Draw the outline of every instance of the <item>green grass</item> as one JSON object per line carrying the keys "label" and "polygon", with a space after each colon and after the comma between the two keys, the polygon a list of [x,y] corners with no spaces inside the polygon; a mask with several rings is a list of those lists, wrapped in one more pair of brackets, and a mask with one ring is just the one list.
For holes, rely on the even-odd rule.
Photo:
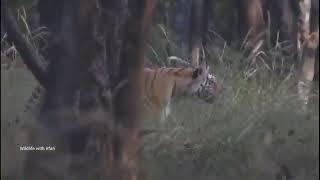
{"label": "green grass", "polygon": [[[254,65],[244,67],[239,63],[243,57],[242,52],[228,47],[224,49],[213,44],[209,48],[213,50],[208,52],[208,59],[221,87],[221,91],[214,104],[207,104],[199,100],[189,99],[181,99],[173,103],[171,115],[164,124],[157,122],[156,118],[147,118],[144,123],[144,127],[161,129],[161,133],[157,133],[144,139],[144,145],[145,165],[150,179],[155,180],[171,179],[228,180],[239,179],[250,180],[276,179],[277,174],[284,175],[287,167],[294,179],[319,179],[319,83],[315,82],[307,112],[303,112],[297,98],[295,82],[296,73],[295,68],[291,66],[292,56],[283,54],[282,50],[273,48],[257,59],[259,66]],[[163,41],[150,41],[150,46],[159,47],[158,56],[166,58],[166,54],[163,50],[164,39],[161,33],[157,37]],[[159,31],[152,31],[155,35]],[[175,45],[167,45],[172,48]],[[254,59],[243,59],[248,61]]]}
{"label": "green grass", "polygon": [[[14,122],[17,117],[21,114],[27,101],[36,85],[35,79],[32,76],[25,68],[18,68],[10,67],[8,70],[1,68],[1,179],[7,179],[4,177],[16,177],[15,175],[19,174],[22,166],[22,162],[25,156],[19,149],[19,143],[24,142],[25,136],[21,131],[20,126],[10,126],[7,124]],[[28,119],[25,116],[24,119]]]}
{"label": "green grass", "polygon": [[160,128],[163,133],[152,135],[144,140],[145,146],[144,152],[149,166],[150,178],[154,180],[170,179],[272,179],[280,170],[280,166],[287,166],[294,177],[302,176],[303,179],[317,179],[319,175],[319,110],[318,91],[314,93],[307,113],[302,113],[291,80],[284,82],[268,76],[246,80],[243,72],[235,72],[231,68],[229,72],[219,72],[219,67],[216,67],[222,90],[220,95],[213,104],[207,104],[203,102],[189,99],[177,101],[173,106],[173,113],[164,124],[160,125],[156,122],[152,124],[148,118],[146,126],[153,128]]}
{"label": "green grass", "polygon": [[[233,49],[212,46],[208,59],[221,87],[220,93],[213,104],[207,104],[199,100],[191,99],[179,99],[172,104],[172,113],[165,123],[161,124],[154,118],[148,118],[142,123],[143,127],[160,129],[162,133],[156,133],[143,138],[143,165],[148,174],[150,180],[173,180],[178,179],[193,180],[239,180],[266,180],[275,179],[276,174],[280,172],[282,166],[287,167],[295,180],[302,179],[314,180],[319,178],[319,95],[318,82],[315,83],[310,104],[307,112],[301,113],[294,84],[294,71],[280,71],[276,69],[269,69],[264,66],[243,67],[239,65],[242,53]],[[8,155],[16,146],[15,130],[10,129],[5,125],[14,119],[22,110],[25,103],[36,83],[30,73],[24,69],[11,67],[8,71],[1,69],[1,145],[8,148],[1,149],[2,164],[1,173],[2,178],[11,173],[16,173],[18,167],[22,157],[12,158]],[[175,55],[175,45],[163,35],[163,31],[156,30],[151,34],[150,47],[153,47],[153,52],[148,51],[150,60],[165,61],[168,55]],[[269,53],[265,60],[277,61],[273,53]],[[171,47],[171,54],[166,51],[166,46]],[[252,69],[257,71],[250,75]]]}

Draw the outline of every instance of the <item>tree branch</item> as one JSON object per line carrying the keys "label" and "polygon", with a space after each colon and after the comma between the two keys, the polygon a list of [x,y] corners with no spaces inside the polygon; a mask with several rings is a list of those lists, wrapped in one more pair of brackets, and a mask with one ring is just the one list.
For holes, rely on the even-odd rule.
{"label": "tree branch", "polygon": [[1,20],[8,35],[8,39],[13,42],[16,48],[19,52],[23,60],[27,67],[32,73],[35,77],[40,83],[42,85],[45,87],[47,86],[46,77],[46,69],[45,64],[41,62],[41,57],[34,49],[31,45],[25,38],[19,28],[16,21],[8,7],[6,2],[1,1]]}

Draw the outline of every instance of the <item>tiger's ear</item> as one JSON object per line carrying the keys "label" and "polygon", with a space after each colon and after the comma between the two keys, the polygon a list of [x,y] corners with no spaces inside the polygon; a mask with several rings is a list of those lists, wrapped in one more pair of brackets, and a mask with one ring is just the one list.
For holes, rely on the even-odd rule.
{"label": "tiger's ear", "polygon": [[[201,68],[204,74],[210,73],[209,72],[209,65],[206,63],[208,62],[203,60],[199,67],[200,68]],[[206,76],[205,74],[204,76]]]}
{"label": "tiger's ear", "polygon": [[203,60],[200,65],[199,67],[203,69],[204,71],[208,71],[209,69],[209,64],[208,66],[207,61]]}
{"label": "tiger's ear", "polygon": [[192,79],[196,79],[197,78],[201,75],[202,75],[203,71],[203,69],[201,68],[197,68],[193,71],[192,75]]}

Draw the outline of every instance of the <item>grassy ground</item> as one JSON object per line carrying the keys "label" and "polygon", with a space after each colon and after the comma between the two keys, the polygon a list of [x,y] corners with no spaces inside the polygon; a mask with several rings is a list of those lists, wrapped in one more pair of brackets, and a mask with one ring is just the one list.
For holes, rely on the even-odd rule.
{"label": "grassy ground", "polygon": [[144,152],[146,156],[150,178],[154,180],[171,179],[219,179],[223,180],[242,179],[251,180],[264,179],[268,180],[275,179],[277,175],[286,177],[288,172],[295,179],[319,179],[319,106],[318,93],[316,92],[309,107],[309,113],[301,113],[291,83],[280,83],[272,82],[269,77],[261,81],[266,84],[261,84],[256,80],[249,81],[236,77],[229,77],[230,75],[218,74],[219,79],[223,79],[223,90],[214,104],[209,105],[200,101],[186,100],[178,101],[173,107],[173,114],[162,126],[150,119],[146,120],[146,127],[161,127],[163,132],[146,138]]}
{"label": "grassy ground", "polygon": [[[221,93],[213,104],[207,104],[199,100],[188,99],[175,101],[172,114],[163,125],[151,119],[147,119],[142,126],[162,129],[161,133],[148,136],[143,141],[144,164],[149,172],[149,179],[157,180],[170,179],[219,179],[224,180],[231,179],[274,179],[277,173],[286,174],[286,167],[295,179],[319,179],[319,106],[318,93],[315,89],[308,114],[300,113],[291,83],[278,83],[267,78],[263,80],[245,80],[240,72],[234,74],[230,73],[224,73],[217,71],[218,78],[223,85]],[[1,172],[2,176],[20,166],[20,157],[8,156],[8,152],[12,153],[17,142],[14,129],[8,130],[6,125],[8,121],[14,120],[17,114],[22,111],[23,105],[35,84],[34,79],[26,70],[20,68],[1,71],[1,143],[2,147],[1,152]]]}
{"label": "grassy ground", "polygon": [[19,149],[19,144],[25,142],[25,135],[21,131],[20,127],[16,125],[10,127],[8,124],[15,121],[16,117],[22,112],[25,104],[30,96],[32,91],[36,84],[34,79],[30,73],[24,68],[17,68],[1,69],[1,179],[7,179],[3,177],[15,175],[20,173],[22,162],[24,158],[24,154]]}
{"label": "grassy ground", "polygon": [[[142,126],[150,128],[156,128],[162,131],[148,136],[143,139],[143,149],[144,165],[151,180],[173,180],[177,179],[218,180],[263,180],[282,179],[307,180],[319,179],[319,91],[317,81],[314,87],[310,104],[306,113],[301,113],[296,96],[294,83],[294,76],[289,76],[291,72],[277,72],[272,70],[258,69],[256,73],[252,74],[250,69],[244,68],[240,69],[235,62],[239,62],[241,54],[231,51],[217,49],[214,56],[209,57],[209,61],[219,62],[212,66],[221,87],[221,92],[213,104],[207,104],[199,100],[189,99],[181,99],[174,102],[172,108],[172,113],[165,123],[161,124],[153,118],[146,118]],[[11,173],[16,173],[20,166],[23,158],[17,151],[17,144],[23,137],[17,136],[19,129],[12,127],[8,128],[7,123],[13,120],[23,109],[25,103],[36,83],[28,71],[20,67],[18,68],[1,69],[1,146],[1,174],[2,178]],[[158,43],[158,48],[150,45],[149,50],[153,47],[151,54],[159,62],[168,55],[160,52],[168,42],[167,38],[162,44]]]}
{"label": "grassy ground", "polygon": [[[248,180],[264,180],[280,179],[293,180],[319,179],[319,83],[315,82],[307,112],[302,112],[297,98],[295,82],[295,72],[290,65],[292,64],[292,55],[283,52],[278,48],[272,48],[268,51],[261,53],[258,58],[244,59],[248,61],[253,60],[260,66],[242,66],[238,63],[243,59],[243,54],[231,48],[212,45],[207,53],[208,62],[216,62],[211,65],[221,87],[221,92],[213,104],[207,104],[199,100],[186,99],[175,102],[172,107],[173,112],[164,124],[156,122],[155,118],[147,118],[144,123],[145,127],[161,129],[161,133],[152,135],[144,139],[144,151],[147,172],[148,170],[150,179],[155,180],[195,179],[200,180],[235,180],[239,179]],[[150,42],[151,56],[153,55],[154,62],[165,61],[165,57],[169,55],[165,47],[169,47],[173,53],[176,47],[167,33],[156,27],[151,34]]]}

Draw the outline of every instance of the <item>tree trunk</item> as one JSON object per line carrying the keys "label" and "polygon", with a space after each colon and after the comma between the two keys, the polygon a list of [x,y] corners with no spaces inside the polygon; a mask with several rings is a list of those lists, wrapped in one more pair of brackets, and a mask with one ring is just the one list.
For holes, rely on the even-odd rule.
{"label": "tree trunk", "polygon": [[200,52],[202,47],[203,29],[205,23],[203,22],[204,18],[204,12],[203,14],[204,6],[204,0],[193,0],[192,5],[190,24],[190,56],[191,64],[197,67],[198,65],[199,67]]}
{"label": "tree trunk", "polygon": [[251,53],[255,53],[261,46],[264,39],[264,38],[266,27],[264,16],[265,1],[261,0],[239,0],[238,5],[239,11],[239,26],[241,39],[243,42],[245,50],[249,50],[248,52],[252,51],[250,50],[255,50],[255,52],[251,52]]}
{"label": "tree trunk", "polygon": [[[270,18],[268,23],[272,26],[268,29],[271,31],[271,40],[272,46],[276,45],[276,43],[281,42],[288,41],[292,43],[293,45],[296,44],[297,23],[297,14],[298,10],[295,1],[289,0],[284,0],[280,1],[276,0],[272,0],[267,2],[267,9],[269,12]],[[278,38],[278,34],[279,32],[279,36]]]}
{"label": "tree trunk", "polygon": [[302,65],[300,72],[301,73],[299,79],[298,86],[298,90],[299,96],[303,104],[303,109],[305,109],[308,103],[309,99],[309,93],[310,93],[315,72],[315,60],[317,47],[319,46],[319,24],[318,20],[319,16],[319,1],[315,0],[304,0],[299,2],[299,8],[298,41],[298,53],[300,54]]}
{"label": "tree trunk", "polygon": [[[69,149],[74,149],[70,143],[66,143],[72,135],[65,135],[78,125],[76,117],[73,111],[75,93],[79,89],[81,76],[80,67],[80,55],[82,42],[80,37],[82,28],[78,25],[78,8],[80,4],[77,0],[67,1],[60,0],[55,2],[55,6],[61,11],[59,15],[64,18],[58,18],[53,21],[56,29],[51,37],[55,38],[48,52],[48,56],[51,60],[48,70],[46,92],[44,102],[39,119],[39,127],[32,127],[36,129],[30,132],[31,137],[30,142],[31,145],[44,145],[54,147],[55,151],[32,152],[28,152],[25,164],[25,178],[30,179],[70,179],[70,166],[75,161],[71,159],[75,156]],[[51,11],[47,7],[48,13],[56,13],[56,8]]]}
{"label": "tree trunk", "polygon": [[[36,146],[48,145],[55,148],[55,151],[42,151],[28,152],[23,177],[29,179],[86,179],[105,178],[129,180],[140,179],[138,170],[137,151],[139,144],[139,138],[141,134],[138,127],[142,97],[142,83],[141,76],[143,65],[143,52],[148,30],[150,26],[153,9],[155,1],[146,0],[126,1],[100,1],[88,0],[56,1],[52,5],[50,0],[43,0],[39,1],[41,23],[47,26],[51,34],[49,48],[45,56],[50,65],[47,70],[43,70],[37,62],[39,58],[33,54],[32,48],[28,47],[17,27],[11,29],[14,19],[7,19],[6,25],[12,33],[7,33],[14,43],[21,44],[18,49],[24,61],[28,61],[33,72],[37,79],[45,84],[46,91],[44,105],[40,115],[40,123],[29,128],[29,144]],[[76,116],[74,109],[80,109],[80,116]],[[5,5],[1,8],[9,12]],[[112,21],[107,21],[114,17],[119,17]],[[48,74],[45,78],[42,74]]]}
{"label": "tree trunk", "polygon": [[[122,5],[115,2],[108,4],[104,4],[104,7],[108,8],[112,7],[111,4],[119,7],[120,13],[116,20],[119,23],[110,20],[115,18],[115,14],[111,14],[111,17],[104,18],[107,25],[109,35],[105,42],[106,44],[107,50],[110,54],[108,61],[112,79],[112,102],[113,106],[114,126],[115,132],[113,142],[113,156],[114,160],[113,169],[113,179],[140,179],[136,170],[138,168],[136,155],[139,145],[139,130],[138,125],[140,117],[140,110],[142,102],[142,73],[144,54],[143,52],[146,39],[145,35],[148,31],[151,24],[152,12],[155,5],[155,1],[146,0],[142,1],[136,0],[138,1],[123,2]],[[119,49],[117,51],[113,51],[115,47]],[[117,26],[111,26],[114,22]],[[114,41],[109,41],[111,37]],[[127,14],[131,14],[128,18]]]}
{"label": "tree trunk", "polygon": [[173,15],[174,17],[172,23],[172,28],[174,32],[178,46],[181,50],[181,54],[177,55],[180,56],[185,59],[188,58],[188,51],[189,53],[188,47],[189,43],[190,21],[191,13],[192,1],[194,0],[177,0],[175,3],[175,7]]}
{"label": "tree trunk", "polygon": [[212,3],[214,3],[210,0],[204,0],[203,9],[203,16],[202,18],[203,26],[201,34],[202,36],[202,45],[204,49],[205,50],[206,50],[207,40],[207,34],[209,26],[209,22],[211,14]]}

